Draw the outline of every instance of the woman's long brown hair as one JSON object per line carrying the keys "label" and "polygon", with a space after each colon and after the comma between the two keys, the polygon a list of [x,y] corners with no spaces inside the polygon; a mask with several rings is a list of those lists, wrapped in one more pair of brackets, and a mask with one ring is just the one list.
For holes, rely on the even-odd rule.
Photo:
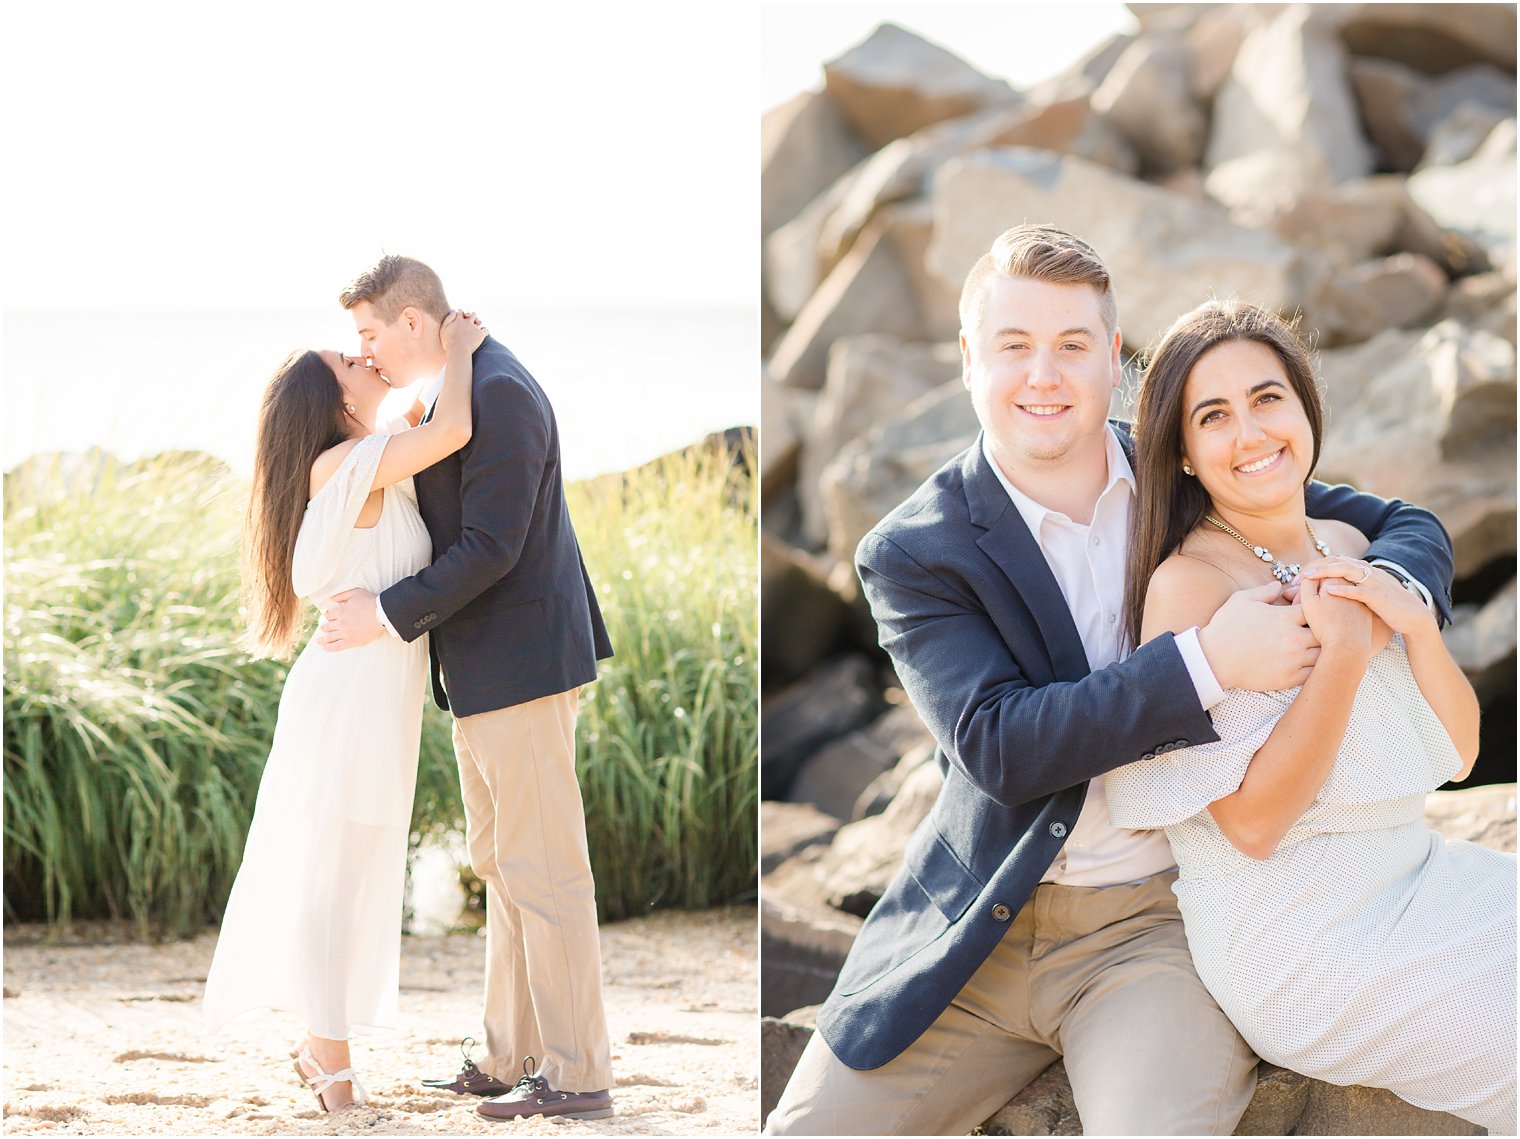
{"label": "woman's long brown hair", "polygon": [[1223,342],[1242,340],[1258,342],[1276,354],[1309,419],[1314,446],[1311,475],[1320,453],[1323,425],[1323,407],[1309,354],[1292,325],[1266,309],[1232,299],[1210,301],[1177,319],[1151,353],[1138,394],[1134,426],[1136,503],[1127,567],[1124,612],[1125,631],[1131,648],[1139,645],[1145,598],[1151,575],[1201,521],[1211,500],[1197,478],[1182,473],[1183,400],[1187,378],[1203,355]]}
{"label": "woman's long brown hair", "polygon": [[252,485],[245,521],[242,555],[242,589],[249,620],[243,646],[255,656],[282,658],[288,655],[301,624],[299,603],[292,581],[293,552],[307,504],[313,463],[320,454],[342,442],[348,436],[342,389],[330,367],[315,351],[296,351],[276,370],[264,393],[259,416]]}

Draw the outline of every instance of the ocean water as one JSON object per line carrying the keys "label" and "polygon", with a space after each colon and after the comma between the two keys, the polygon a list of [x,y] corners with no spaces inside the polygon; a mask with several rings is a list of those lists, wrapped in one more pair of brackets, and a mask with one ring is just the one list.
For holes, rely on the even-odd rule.
{"label": "ocean water", "polygon": [[[7,471],[32,453],[104,448],[127,460],[166,449],[198,449],[221,457],[242,473],[250,471],[259,396],[273,371],[293,348],[358,349],[349,317],[335,306],[333,311],[165,314],[5,312],[0,330],[0,374],[4,403],[0,464]],[[627,469],[726,427],[759,424],[758,319],[750,310],[636,311],[502,310],[481,302],[480,310],[495,337],[512,349],[546,390],[557,414],[565,475],[572,480]]]}

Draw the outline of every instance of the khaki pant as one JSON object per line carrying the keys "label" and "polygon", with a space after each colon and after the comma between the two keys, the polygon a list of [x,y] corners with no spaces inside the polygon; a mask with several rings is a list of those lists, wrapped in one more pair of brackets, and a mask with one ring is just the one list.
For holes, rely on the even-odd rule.
{"label": "khaki pant", "polygon": [[765,1129],[775,1135],[962,1134],[984,1121],[1058,1058],[1063,1056],[1084,1134],[1155,1135],[1230,1135],[1254,1093],[1256,1057],[1205,990],[1193,966],[1171,888],[1173,872],[1137,885],[1101,888],[1040,885],[1003,939],[950,1006],[908,1050],[878,1069],[856,1072],[837,1060],[817,1033],[810,1041]]}
{"label": "khaki pant", "polygon": [[574,1093],[611,1088],[610,1048],[603,1004],[598,930],[582,800],[574,768],[574,732],[579,688],[496,711],[455,719],[453,735],[467,821],[467,842],[473,871],[486,884],[487,950],[484,1023],[488,1055],[478,1067],[506,1083],[515,1083],[530,1055],[553,1088]]}

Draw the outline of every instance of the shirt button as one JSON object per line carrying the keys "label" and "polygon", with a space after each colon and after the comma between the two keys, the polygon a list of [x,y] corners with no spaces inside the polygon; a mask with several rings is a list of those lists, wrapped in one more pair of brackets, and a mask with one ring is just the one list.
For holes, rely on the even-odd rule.
{"label": "shirt button", "polygon": [[1001,922],[1009,920],[1011,916],[1011,910],[1006,904],[998,903],[993,906],[992,913],[994,919]]}
{"label": "shirt button", "polygon": [[1067,827],[1062,821],[1055,821],[1049,825],[1049,833],[1054,837],[1059,839],[1065,837],[1068,832]]}

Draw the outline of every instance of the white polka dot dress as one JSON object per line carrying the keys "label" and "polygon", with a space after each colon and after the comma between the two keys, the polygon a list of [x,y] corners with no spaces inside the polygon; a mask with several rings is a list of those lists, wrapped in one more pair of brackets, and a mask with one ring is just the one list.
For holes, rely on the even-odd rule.
{"label": "white polka dot dress", "polygon": [[1237,789],[1251,760],[1298,692],[1232,692],[1211,712],[1220,740],[1125,766],[1106,776],[1112,823],[1129,829],[1164,827],[1180,867],[1176,892],[1198,973],[1223,1010],[1263,1059],[1328,1082],[1387,1088],[1415,1105],[1448,1112],[1500,1134],[1515,1134],[1516,1030],[1516,856],[1446,839],[1428,829],[1423,818],[1424,796],[1455,774],[1461,764],[1447,735],[1417,687],[1400,637],[1368,665],[1334,768],[1315,800],[1267,860],[1256,861],[1234,849],[1205,807]]}

